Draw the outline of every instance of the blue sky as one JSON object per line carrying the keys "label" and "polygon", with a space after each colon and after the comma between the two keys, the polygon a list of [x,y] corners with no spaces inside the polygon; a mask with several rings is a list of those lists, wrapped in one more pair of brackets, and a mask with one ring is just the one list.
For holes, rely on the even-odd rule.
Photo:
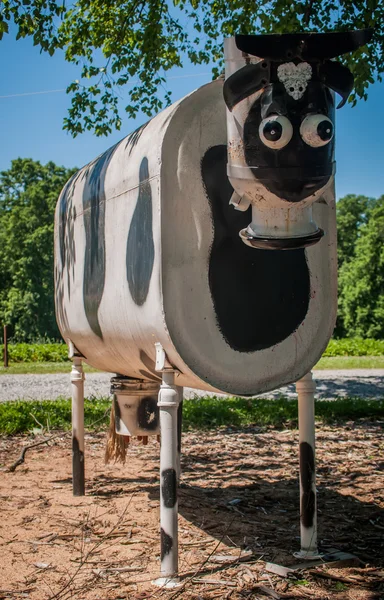
{"label": "blue sky", "polygon": [[[6,35],[0,43],[0,61],[2,73],[0,84],[0,170],[8,169],[12,159],[19,157],[30,157],[45,163],[50,160],[68,167],[83,165],[147,120],[144,114],[133,120],[123,115],[122,129],[106,138],[97,138],[89,133],[83,134],[74,139],[62,129],[62,121],[70,104],[70,98],[64,92],[6,97],[1,97],[50,90],[62,90],[73,80],[79,78],[79,68],[66,63],[62,55],[48,56],[39,52],[29,39],[15,41],[14,36]],[[337,198],[349,193],[353,193],[376,197],[384,194],[384,84],[375,83],[369,90],[369,98],[367,102],[362,101],[354,108],[347,106],[337,112],[337,145],[336,149],[337,171]],[[184,68],[170,71],[169,87],[173,93],[174,101],[210,80],[209,67],[205,66],[194,67],[186,63]]]}

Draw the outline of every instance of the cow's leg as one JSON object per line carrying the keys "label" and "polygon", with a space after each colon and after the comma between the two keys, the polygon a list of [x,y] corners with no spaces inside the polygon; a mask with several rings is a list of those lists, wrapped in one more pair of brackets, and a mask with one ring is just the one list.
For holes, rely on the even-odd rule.
{"label": "cow's leg", "polygon": [[73,484],[73,496],[81,496],[85,494],[84,454],[84,374],[82,364],[82,359],[74,356],[72,359],[71,383],[72,397],[72,462]]}
{"label": "cow's leg", "polygon": [[181,450],[182,428],[182,421],[183,399],[183,394],[184,388],[180,386],[176,386],[179,394],[179,403],[177,415],[177,474],[177,479],[179,484],[181,473]]}
{"label": "cow's leg", "polygon": [[314,403],[316,387],[315,383],[312,378],[312,373],[310,372],[296,383],[296,388],[298,395],[299,433],[299,438],[300,450],[299,454],[300,474],[300,518],[301,540],[301,548],[300,552],[295,554],[297,557],[310,559],[319,557],[317,546],[317,518],[315,472],[315,403]]}
{"label": "cow's leg", "polygon": [[172,369],[162,370],[162,383],[160,388],[158,405],[159,409],[161,441],[160,456],[160,516],[161,538],[161,578],[154,583],[170,587],[178,584],[178,506],[177,493],[178,479],[177,475],[178,463],[178,410],[180,402],[180,393],[174,384],[175,378],[175,373]]}

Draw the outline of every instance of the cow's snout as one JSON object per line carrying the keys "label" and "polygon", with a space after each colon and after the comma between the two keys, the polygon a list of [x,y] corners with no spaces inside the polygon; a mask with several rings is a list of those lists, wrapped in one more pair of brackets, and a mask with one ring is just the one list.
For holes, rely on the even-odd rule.
{"label": "cow's snout", "polygon": [[299,202],[311,197],[313,195],[319,190],[325,187],[329,181],[330,175],[326,175],[315,180],[311,179],[285,179],[285,178],[274,181],[264,182],[266,188],[272,193],[283,200],[294,203]]}

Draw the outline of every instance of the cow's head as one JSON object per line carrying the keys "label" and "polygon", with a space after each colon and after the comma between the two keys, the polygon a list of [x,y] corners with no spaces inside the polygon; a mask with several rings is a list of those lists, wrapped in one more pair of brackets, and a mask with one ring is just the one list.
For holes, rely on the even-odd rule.
{"label": "cow's head", "polygon": [[236,36],[225,40],[226,79],[224,85],[224,97],[227,108],[228,150],[228,175],[235,192],[230,202],[241,211],[252,205],[252,223],[239,233],[245,243],[257,248],[290,249],[309,246],[320,240],[324,232],[312,221],[312,205],[332,183],[335,171],[334,152],[334,91],[342,97],[337,109],[344,105],[353,87],[353,75],[346,67],[331,59],[354,50],[368,42],[372,34],[372,30],[319,34],[310,33],[250,36]]}

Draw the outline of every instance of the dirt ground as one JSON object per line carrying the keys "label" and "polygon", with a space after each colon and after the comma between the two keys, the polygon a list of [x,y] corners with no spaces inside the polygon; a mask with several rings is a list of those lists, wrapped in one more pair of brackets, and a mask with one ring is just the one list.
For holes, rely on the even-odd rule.
{"label": "dirt ground", "polygon": [[27,452],[25,463],[11,473],[5,470],[18,456],[23,445],[32,441],[24,437],[0,438],[0,462],[2,466],[0,489],[0,598],[40,600],[94,600],[163,598],[208,599],[239,599],[296,598],[366,600],[384,597],[384,461],[383,423],[351,423],[341,427],[321,426],[317,427],[317,463],[319,540],[322,548],[335,548],[355,554],[359,558],[353,566],[340,568],[314,567],[282,577],[266,571],[267,561],[287,566],[299,562],[291,556],[299,547],[298,431],[251,428],[183,434],[182,480],[179,498],[179,528],[181,587],[171,590],[155,588],[151,582],[159,573],[159,445],[153,438],[146,447],[137,442],[131,444],[126,465],[103,465],[105,435],[101,433],[86,435],[86,466],[87,496],[79,498],[72,497],[70,437],[65,435]]}

